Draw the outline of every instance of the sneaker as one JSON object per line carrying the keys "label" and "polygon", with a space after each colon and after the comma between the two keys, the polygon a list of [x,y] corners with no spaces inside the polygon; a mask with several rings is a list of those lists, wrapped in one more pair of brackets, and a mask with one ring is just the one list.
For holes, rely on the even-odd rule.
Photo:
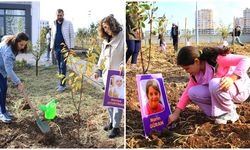
{"label": "sneaker", "polygon": [[59,86],[57,90],[58,92],[62,93],[66,88],[66,86]]}
{"label": "sneaker", "polygon": [[104,130],[107,131],[113,129],[112,124],[113,123],[110,123],[104,127]]}
{"label": "sneaker", "polygon": [[232,123],[236,122],[239,118],[239,116],[236,111],[236,106],[235,108],[234,106],[235,110],[234,108],[231,112],[218,117],[217,119],[216,117],[215,124],[227,124],[227,121],[231,121]]}
{"label": "sneaker", "polygon": [[120,136],[120,129],[118,128],[113,128],[111,131],[111,132],[109,136],[109,138],[113,138],[118,136],[119,134]]}
{"label": "sneaker", "polygon": [[7,113],[3,114],[0,114],[0,120],[4,122],[5,123],[11,123],[11,118],[10,117],[5,114]]}
{"label": "sneaker", "polygon": [[15,116],[11,113],[7,111],[6,111],[5,115],[6,115],[10,118],[14,117]]}

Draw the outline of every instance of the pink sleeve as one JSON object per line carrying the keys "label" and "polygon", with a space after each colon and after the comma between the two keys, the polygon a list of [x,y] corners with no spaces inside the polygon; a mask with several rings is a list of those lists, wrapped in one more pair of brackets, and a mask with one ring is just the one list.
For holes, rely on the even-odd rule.
{"label": "pink sleeve", "polygon": [[191,76],[190,77],[190,78],[187,86],[180,99],[179,100],[178,105],[177,103],[177,107],[181,109],[182,110],[187,106],[189,102],[188,91],[192,86],[196,85],[196,82],[193,80]]}
{"label": "pink sleeve", "polygon": [[225,67],[236,66],[234,73],[239,76],[240,76],[241,78],[242,74],[248,73],[247,72],[250,66],[250,58],[246,56],[240,55],[229,54],[225,56],[218,55],[220,56],[217,57],[217,61],[219,65],[219,67],[223,67],[223,68]]}

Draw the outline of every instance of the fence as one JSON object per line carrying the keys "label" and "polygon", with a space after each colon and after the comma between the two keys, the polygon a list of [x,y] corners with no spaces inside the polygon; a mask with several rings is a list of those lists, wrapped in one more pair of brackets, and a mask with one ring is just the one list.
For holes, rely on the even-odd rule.
{"label": "fence", "polygon": [[[218,43],[222,42],[222,37],[218,35],[199,35],[198,39],[199,41],[199,43]],[[250,34],[243,34],[240,36],[241,42],[246,43],[250,42]],[[157,44],[159,43],[158,36],[152,36],[152,44]],[[174,41],[170,40],[170,37],[168,36],[165,37],[165,42],[168,44],[170,44]],[[146,36],[143,41],[142,44],[147,44],[147,46],[149,42],[148,41],[149,37],[147,36]],[[194,44],[195,42],[196,44],[196,38],[194,35],[190,40],[190,42]],[[225,40],[229,43],[233,42],[232,41],[232,36],[230,36]],[[184,43],[185,41],[185,39],[182,35],[179,40],[180,43]]]}

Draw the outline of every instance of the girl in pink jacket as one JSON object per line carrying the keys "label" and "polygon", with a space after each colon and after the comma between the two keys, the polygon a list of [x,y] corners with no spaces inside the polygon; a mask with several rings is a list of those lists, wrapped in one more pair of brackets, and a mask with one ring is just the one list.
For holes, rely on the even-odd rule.
{"label": "girl in pink jacket", "polygon": [[201,110],[208,116],[212,116],[216,117],[215,122],[217,124],[225,124],[229,121],[234,122],[233,123],[239,119],[239,116],[236,111],[236,105],[233,103],[237,103],[245,101],[250,95],[250,80],[247,74],[248,69],[250,66],[250,61],[249,57],[244,56],[240,55],[229,54],[229,48],[212,48],[210,47],[204,48],[200,51],[196,48],[191,46],[187,46],[180,49],[177,58],[177,64],[181,66],[186,72],[190,74],[190,78],[187,86],[181,97],[173,114],[169,116],[168,124],[170,124],[177,120],[182,110],[186,107],[190,100],[198,105]]}

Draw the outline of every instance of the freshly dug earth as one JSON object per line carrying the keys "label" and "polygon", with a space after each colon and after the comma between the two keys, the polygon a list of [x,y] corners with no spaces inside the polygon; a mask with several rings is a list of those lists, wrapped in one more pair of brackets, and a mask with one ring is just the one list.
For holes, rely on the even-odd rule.
{"label": "freshly dug earth", "polygon": [[[224,125],[220,125],[214,124],[214,118],[210,118],[203,114],[196,104],[190,103],[182,113],[176,124],[176,127],[170,130],[166,128],[163,132],[156,132],[152,133],[150,138],[145,139],[144,134],[140,111],[136,81],[136,74],[142,74],[141,57],[139,54],[137,65],[137,69],[130,70],[130,64],[127,65],[126,84],[126,107],[126,147],[129,148],[250,148],[250,99],[241,104],[237,104],[237,111],[241,118],[237,122]],[[159,47],[153,45],[152,53],[152,57],[149,69],[148,74],[162,73],[164,80],[165,88],[166,86],[168,100],[172,111],[173,111],[181,95],[185,88],[188,81],[188,74],[182,69],[176,65],[176,53],[174,51],[172,46],[168,46],[166,52],[159,52]],[[250,44],[246,44],[244,47],[234,46],[235,53],[250,56]],[[147,53],[144,46],[142,49],[144,53]],[[211,44],[208,46],[216,46],[216,44]]]}
{"label": "freshly dug earth", "polygon": [[[14,114],[14,118],[12,124],[7,124],[0,122],[1,129],[0,130],[0,147],[3,148],[123,148],[124,146],[124,124],[122,118],[121,129],[121,134],[119,137],[112,139],[108,139],[108,132],[104,131],[103,127],[108,121],[108,114],[105,108],[102,107],[103,91],[96,88],[89,83],[84,83],[85,86],[84,91],[84,98],[81,107],[81,116],[80,127],[78,124],[78,120],[76,116],[76,110],[73,106],[70,90],[67,90],[61,94],[56,92],[55,88],[58,84],[58,80],[55,76],[57,72],[57,66],[45,67],[41,66],[39,70],[39,76],[35,77],[35,68],[31,67],[30,69],[26,68],[19,68],[17,73],[24,82],[28,96],[42,119],[43,117],[42,112],[37,109],[40,104],[45,104],[53,98],[57,98],[57,116],[54,120],[48,121],[51,131],[49,134],[42,134],[35,121],[35,117],[31,110],[25,102],[23,96],[9,82],[9,86],[7,98],[7,109]],[[79,128],[80,138],[78,138],[78,130]]]}

